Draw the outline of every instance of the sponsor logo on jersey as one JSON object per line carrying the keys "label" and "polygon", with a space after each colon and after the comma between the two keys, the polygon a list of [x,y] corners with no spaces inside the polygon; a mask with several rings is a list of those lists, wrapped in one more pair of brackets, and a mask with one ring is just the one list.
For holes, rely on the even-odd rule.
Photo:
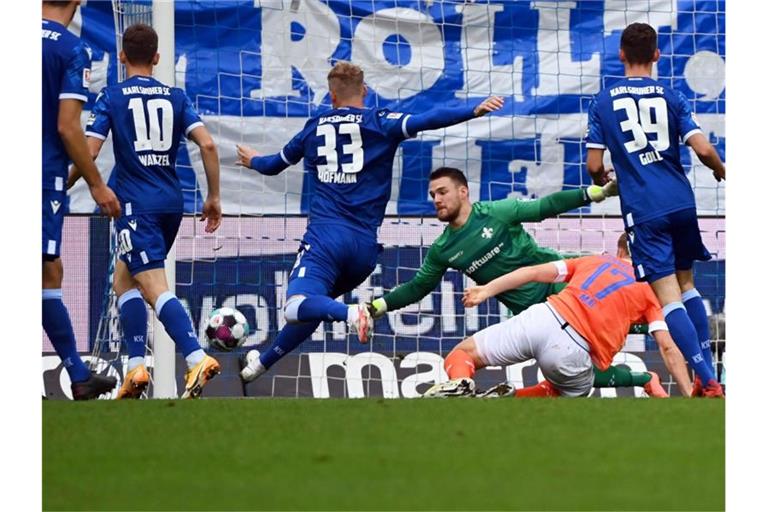
{"label": "sponsor logo on jersey", "polygon": [[486,239],[490,239],[492,237],[493,233],[493,228],[489,228],[483,227],[481,237]]}
{"label": "sponsor logo on jersey", "polygon": [[454,261],[462,255],[463,255],[464,251],[462,250],[452,256],[448,259],[449,263]]}
{"label": "sponsor logo on jersey", "polygon": [[61,205],[61,202],[56,200],[51,200],[50,203],[52,210],[54,214],[58,213],[59,210]]}
{"label": "sponsor logo on jersey", "polygon": [[466,269],[465,273],[470,275],[476,271],[485,264],[501,252],[501,249],[505,244],[502,242],[489,251],[484,255],[478,259],[473,261],[471,265]]}

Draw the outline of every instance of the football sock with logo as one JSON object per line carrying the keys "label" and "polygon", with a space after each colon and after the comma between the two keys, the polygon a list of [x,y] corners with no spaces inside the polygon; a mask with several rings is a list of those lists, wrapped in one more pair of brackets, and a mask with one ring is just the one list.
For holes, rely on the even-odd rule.
{"label": "football sock with logo", "polygon": [[663,307],[663,312],[672,337],[685,358],[689,365],[700,378],[705,386],[713,377],[711,365],[707,364],[702,353],[696,330],[687,313],[685,308],[681,302],[673,302]]}
{"label": "football sock with logo", "polygon": [[272,345],[264,352],[260,354],[260,362],[265,368],[269,368],[284,356],[293,350],[304,341],[311,336],[321,322],[319,321],[313,321],[304,323],[288,324],[281,329]]}
{"label": "football sock with logo", "polygon": [[76,341],[68,311],[62,300],[62,289],[42,289],[42,319],[43,327],[69,375],[71,382],[82,382],[90,378],[90,372],[77,352]]}
{"label": "football sock with logo", "polygon": [[560,392],[550,383],[547,381],[543,381],[536,385],[515,390],[514,398],[555,397],[560,396]]}
{"label": "football sock with logo", "polygon": [[646,372],[633,372],[624,367],[610,366],[605,372],[594,367],[594,387],[598,388],[615,387],[627,387],[642,386],[651,380],[651,375]]}
{"label": "football sock with logo", "polygon": [[145,302],[138,289],[134,288],[123,293],[118,299],[118,305],[120,313],[120,318],[123,334],[129,357],[128,370],[132,370],[140,364],[144,364],[144,359],[146,352],[147,320],[148,316]]}
{"label": "football sock with logo", "polygon": [[[172,292],[166,291],[159,296],[155,305],[155,310],[168,335],[172,338],[187,360],[188,365],[192,366],[203,359],[204,353],[199,344],[193,327],[190,318],[180,302]],[[192,356],[193,360],[191,362],[188,356]]]}
{"label": "football sock with logo", "polygon": [[710,340],[709,323],[704,304],[699,292],[694,288],[687,291],[682,294],[682,299],[688,315],[696,330],[703,358],[710,368],[714,368],[713,364]]}
{"label": "football sock with logo", "polygon": [[315,295],[303,299],[299,305],[297,314],[298,320],[302,322],[319,321],[347,321],[348,306],[329,297],[321,295]]}
{"label": "football sock with logo", "polygon": [[451,380],[461,378],[473,378],[475,371],[475,365],[472,359],[464,350],[458,349],[454,349],[446,358],[444,362],[444,367],[448,376]]}

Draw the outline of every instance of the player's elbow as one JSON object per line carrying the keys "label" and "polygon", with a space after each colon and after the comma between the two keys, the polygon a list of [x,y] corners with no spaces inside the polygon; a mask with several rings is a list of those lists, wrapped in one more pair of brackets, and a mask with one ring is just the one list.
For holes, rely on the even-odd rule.
{"label": "player's elbow", "polygon": [[199,145],[201,152],[208,154],[215,155],[217,154],[217,148],[212,138],[208,138],[200,142],[202,143]]}
{"label": "player's elbow", "polygon": [[74,123],[69,120],[65,119],[58,119],[57,129],[58,133],[62,140],[68,141],[75,137],[82,129],[79,124]]}

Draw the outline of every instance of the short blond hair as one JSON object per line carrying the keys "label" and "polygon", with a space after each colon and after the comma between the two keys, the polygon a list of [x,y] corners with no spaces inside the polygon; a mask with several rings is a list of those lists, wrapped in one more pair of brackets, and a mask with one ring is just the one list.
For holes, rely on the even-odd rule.
{"label": "short blond hair", "polygon": [[360,67],[351,63],[344,61],[340,61],[332,68],[328,74],[328,83],[329,89],[341,97],[346,98],[357,95],[362,93],[364,81],[364,72]]}

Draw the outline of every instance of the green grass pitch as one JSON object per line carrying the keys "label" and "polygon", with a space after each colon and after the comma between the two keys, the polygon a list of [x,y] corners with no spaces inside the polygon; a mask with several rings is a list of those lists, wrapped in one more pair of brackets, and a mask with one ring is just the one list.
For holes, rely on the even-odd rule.
{"label": "green grass pitch", "polygon": [[205,399],[197,401],[70,402],[51,401],[43,403],[43,508],[51,510],[195,510],[259,509],[276,510],[466,510],[470,509],[581,510],[723,510],[725,505],[725,404],[723,400],[564,399],[552,400],[478,399],[422,400]]}

